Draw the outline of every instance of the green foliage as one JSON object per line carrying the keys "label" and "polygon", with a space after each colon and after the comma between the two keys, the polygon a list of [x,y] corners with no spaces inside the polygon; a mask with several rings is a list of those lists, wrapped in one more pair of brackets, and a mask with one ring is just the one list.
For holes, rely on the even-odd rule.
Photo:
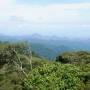
{"label": "green foliage", "polygon": [[90,63],[90,53],[82,51],[78,51],[80,52],[70,52],[64,53],[58,56],[57,55],[56,61],[58,61],[62,63],[69,63],[74,64],[72,63],[79,64],[86,64]]}
{"label": "green foliage", "polygon": [[0,51],[0,65],[2,65],[9,62],[11,58],[11,53],[9,51],[3,50],[4,51]]}
{"label": "green foliage", "polygon": [[[21,63],[18,61],[18,58],[19,57],[22,63],[23,69],[28,70],[29,70],[29,61],[24,57],[28,57],[29,58],[30,53],[29,49],[30,50],[27,44],[25,43],[6,43],[2,42],[1,44],[0,42],[0,90],[21,90],[22,88],[21,83],[24,78],[23,74],[21,74],[18,68],[18,66],[17,68],[13,62],[16,62],[17,64]],[[18,55],[18,57],[17,57],[13,50],[14,50],[16,51]]]}
{"label": "green foliage", "polygon": [[79,67],[68,64],[66,65],[55,63],[51,63],[53,64],[46,63],[48,64],[45,64],[42,66],[35,69],[30,72],[28,77],[29,78],[25,79],[24,84],[24,89],[22,90],[84,90],[85,86],[84,82],[80,79],[84,76],[80,77],[82,74],[83,76],[83,72]]}
{"label": "green foliage", "polygon": [[[34,52],[32,52],[33,56],[32,61],[32,66],[33,70],[31,72],[30,68],[29,63],[27,59],[27,58],[31,58],[29,57],[30,53],[30,48],[26,42],[16,43],[0,42],[0,90],[22,90],[22,86],[23,88],[23,90],[89,90],[90,88],[90,53],[84,52],[79,52],[65,53],[57,57],[57,61],[59,61],[63,63],[68,63],[66,64],[61,64],[57,62],[52,61],[52,62],[45,59],[41,58]],[[27,74],[29,71],[28,78],[25,78],[23,74],[19,72],[17,67],[12,63],[12,61],[16,61],[19,65],[19,63],[15,54],[12,49],[15,49],[22,63],[22,67],[25,71]],[[25,81],[22,83],[23,79]],[[77,64],[73,64],[73,63],[77,63]],[[77,65],[78,63],[80,65]]]}
{"label": "green foliage", "polygon": [[9,44],[7,49],[16,49],[14,50],[18,52],[17,53],[26,55],[30,55],[30,47],[27,42],[19,42],[15,43]]}

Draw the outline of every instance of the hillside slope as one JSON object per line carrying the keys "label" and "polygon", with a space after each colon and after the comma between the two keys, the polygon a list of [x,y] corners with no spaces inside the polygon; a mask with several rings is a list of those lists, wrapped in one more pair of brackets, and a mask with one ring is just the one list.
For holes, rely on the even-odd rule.
{"label": "hillside slope", "polygon": [[[43,89],[48,90],[89,90],[90,88],[90,63],[80,62],[79,64],[69,63],[70,62],[64,63],[53,61],[47,60],[44,58],[40,58],[34,51],[31,56],[30,51],[30,50],[26,43],[12,43],[14,44],[6,43],[1,43],[0,46],[0,90],[45,90]],[[83,52],[79,52],[78,54],[77,60],[82,59],[86,60],[87,57],[89,53]],[[73,58],[75,58],[76,58],[77,54],[78,53],[74,53],[72,54],[73,56],[74,57],[69,59],[72,60],[74,62]],[[71,57],[71,54],[67,53],[66,57]],[[12,51],[14,50],[18,53],[16,55],[15,52]],[[82,54],[84,56],[81,58]],[[64,58],[64,60],[68,60],[66,59]],[[32,60],[31,58],[32,55]],[[22,69],[21,67],[22,65]]]}

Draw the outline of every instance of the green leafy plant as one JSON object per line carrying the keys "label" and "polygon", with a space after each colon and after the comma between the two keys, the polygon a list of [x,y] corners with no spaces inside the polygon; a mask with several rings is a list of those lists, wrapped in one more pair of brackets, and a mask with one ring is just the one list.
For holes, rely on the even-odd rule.
{"label": "green leafy plant", "polygon": [[80,79],[79,77],[81,70],[75,66],[71,65],[67,64],[69,65],[64,65],[56,63],[48,64],[50,63],[46,64],[45,64],[41,67],[39,67],[31,71],[27,79],[25,79],[24,84],[24,89],[22,90],[83,90],[84,86],[84,84]]}

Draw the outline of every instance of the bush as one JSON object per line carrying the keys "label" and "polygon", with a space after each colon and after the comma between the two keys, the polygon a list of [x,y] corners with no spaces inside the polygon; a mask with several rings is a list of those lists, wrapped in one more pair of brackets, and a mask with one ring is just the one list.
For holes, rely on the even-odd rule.
{"label": "bush", "polygon": [[80,80],[79,75],[81,74],[81,70],[75,66],[71,65],[64,65],[56,63],[51,63],[53,64],[45,64],[41,67],[35,68],[37,69],[32,70],[32,72],[30,72],[28,77],[29,78],[25,79],[24,83],[23,87],[24,86],[23,90],[83,90],[84,88],[84,83]]}
{"label": "bush", "polygon": [[56,57],[56,61],[58,61],[62,63],[67,63],[74,64],[72,63],[77,64],[86,64],[90,63],[90,53],[83,51],[79,51],[77,52],[70,52],[64,53]]}

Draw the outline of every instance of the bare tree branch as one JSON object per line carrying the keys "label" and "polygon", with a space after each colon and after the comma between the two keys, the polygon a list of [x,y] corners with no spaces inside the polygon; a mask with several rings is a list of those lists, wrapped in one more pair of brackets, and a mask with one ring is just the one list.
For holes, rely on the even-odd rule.
{"label": "bare tree branch", "polygon": [[13,50],[13,52],[16,56],[20,64],[20,66],[17,62],[13,61],[13,62],[19,69],[25,76],[26,77],[28,77],[27,73],[23,70],[22,63],[20,59],[20,58],[15,50]]}

